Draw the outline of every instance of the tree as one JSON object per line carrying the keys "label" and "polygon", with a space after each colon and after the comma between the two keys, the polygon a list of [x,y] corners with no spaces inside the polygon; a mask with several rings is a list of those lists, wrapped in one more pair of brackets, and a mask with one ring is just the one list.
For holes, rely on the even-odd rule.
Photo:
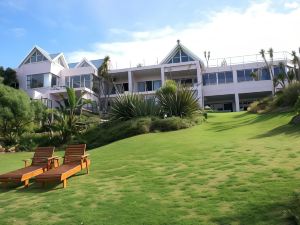
{"label": "tree", "polygon": [[35,119],[34,108],[28,96],[25,92],[0,84],[0,135],[2,140],[5,145],[12,145],[17,144],[22,134],[31,129],[31,126]]}
{"label": "tree", "polygon": [[277,81],[278,80],[274,79],[273,66],[273,53],[274,53],[272,48],[271,47],[268,51],[268,53],[270,58],[270,62],[267,61],[265,54],[265,50],[263,49],[261,49],[260,54],[262,57],[265,63],[271,77],[271,79],[273,82],[273,94],[275,94],[275,89],[277,85]]}
{"label": "tree", "polygon": [[55,118],[57,122],[53,127],[61,133],[62,141],[68,141],[74,134],[78,133],[79,129],[78,125],[77,127],[77,123],[79,120],[79,115],[81,114],[82,108],[85,104],[91,103],[91,101],[89,100],[84,99],[83,96],[87,93],[85,92],[81,92],[77,97],[75,90],[72,88],[68,88],[67,86],[66,91],[67,89],[67,94],[66,98],[63,94],[60,95],[61,99],[61,101],[57,101],[58,105],[59,105],[57,113],[55,114]]}
{"label": "tree", "polygon": [[[299,58],[296,53],[295,51],[292,51],[293,60],[292,61],[294,65],[294,70],[295,76],[298,81],[300,81],[300,62]],[[298,65],[298,70],[297,68]]]}
{"label": "tree", "polygon": [[109,69],[110,57],[108,56],[106,56],[103,61],[102,65],[98,68],[97,74],[98,78],[96,90],[97,95],[98,99],[98,107],[99,117],[101,114],[101,112],[106,112],[108,107],[108,100],[113,86],[114,86],[112,77],[108,74]]}
{"label": "tree", "polygon": [[16,72],[16,71],[8,67],[8,69],[7,67],[3,74],[3,84],[4,84],[11,87],[16,88],[18,88],[19,84],[18,83]]}

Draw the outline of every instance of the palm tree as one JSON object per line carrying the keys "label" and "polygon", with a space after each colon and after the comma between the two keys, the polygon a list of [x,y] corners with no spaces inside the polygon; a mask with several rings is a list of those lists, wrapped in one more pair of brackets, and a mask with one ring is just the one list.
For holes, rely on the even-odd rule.
{"label": "palm tree", "polygon": [[259,52],[263,59],[265,63],[271,77],[271,79],[273,82],[273,94],[275,94],[275,88],[277,84],[276,79],[274,79],[273,66],[273,54],[274,52],[272,48],[271,47],[268,51],[268,53],[270,57],[270,64],[267,60],[265,54],[265,50],[263,49],[262,48],[260,52]]}
{"label": "palm tree", "polygon": [[[300,81],[300,62],[299,58],[296,53],[295,51],[292,51],[293,60],[292,61],[294,65],[294,72],[297,80]],[[297,68],[298,65],[298,70]]]}
{"label": "palm tree", "polygon": [[62,101],[55,101],[58,103],[59,107],[58,106],[58,111],[55,115],[56,119],[59,123],[55,125],[55,128],[61,132],[62,138],[63,141],[67,141],[73,134],[77,133],[78,129],[77,125],[76,124],[78,121],[78,115],[80,115],[82,111],[82,107],[87,104],[92,102],[89,100],[83,99],[83,96],[87,93],[85,92],[81,92],[77,97],[75,90],[71,88],[66,87],[67,92],[67,96],[66,97],[62,94],[60,94],[61,100]]}
{"label": "palm tree", "polygon": [[97,74],[98,78],[98,91],[97,89],[98,97],[98,101],[99,107],[98,109],[99,113],[99,117],[101,114],[101,112],[106,112],[108,107],[108,100],[111,92],[114,85],[112,77],[109,74],[109,68],[110,58],[111,57],[107,56],[103,59],[102,65],[98,68]]}

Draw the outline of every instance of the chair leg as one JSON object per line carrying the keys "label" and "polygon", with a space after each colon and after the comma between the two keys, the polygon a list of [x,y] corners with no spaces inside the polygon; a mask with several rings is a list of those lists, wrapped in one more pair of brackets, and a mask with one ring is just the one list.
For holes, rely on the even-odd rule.
{"label": "chair leg", "polygon": [[25,180],[24,183],[24,187],[27,188],[29,187],[29,180]]}
{"label": "chair leg", "polygon": [[67,186],[67,179],[63,180],[63,188],[66,188]]}

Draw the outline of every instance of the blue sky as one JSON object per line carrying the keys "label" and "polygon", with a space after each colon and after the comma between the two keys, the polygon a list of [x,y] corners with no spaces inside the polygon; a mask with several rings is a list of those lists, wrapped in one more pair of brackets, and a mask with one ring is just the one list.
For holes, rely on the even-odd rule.
{"label": "blue sky", "polygon": [[[249,34],[244,36],[257,35],[255,25],[259,32],[263,29],[259,23],[255,24],[251,23],[257,16],[261,16],[264,23],[274,23],[278,20],[292,20],[299,9],[299,2],[282,0],[272,1],[235,1],[231,0],[223,1],[212,1],[192,0],[188,1],[170,0],[163,0],[142,1],[134,0],[120,1],[112,0],[108,1],[92,0],[81,1],[77,0],[58,0],[54,1],[40,0],[0,0],[0,28],[1,38],[0,47],[1,51],[0,58],[0,65],[16,67],[35,44],[43,48],[50,53],[64,52],[70,61],[75,61],[84,56],[91,59],[103,57],[108,54],[121,65],[141,61],[154,62],[156,57],[159,61],[175,44],[177,39],[181,39],[187,47],[199,54],[208,49],[214,50],[216,56],[224,57],[225,53],[230,55],[248,53],[250,48],[239,43],[238,48],[231,52],[215,44],[226,40],[227,32],[218,27],[235,26],[238,33],[240,26],[247,26],[251,24]],[[255,39],[257,46],[252,52],[256,52],[262,47],[270,47],[263,44],[269,43],[282,48],[283,37],[268,37],[267,39],[263,39],[261,45],[259,39]],[[298,47],[296,41],[292,40],[292,44],[288,45],[286,50]],[[266,15],[277,19],[273,21],[263,18]],[[244,20],[244,24],[235,24],[239,19]],[[208,40],[204,36],[213,37]],[[225,21],[222,26],[220,21]],[[229,32],[233,30],[229,27]]]}

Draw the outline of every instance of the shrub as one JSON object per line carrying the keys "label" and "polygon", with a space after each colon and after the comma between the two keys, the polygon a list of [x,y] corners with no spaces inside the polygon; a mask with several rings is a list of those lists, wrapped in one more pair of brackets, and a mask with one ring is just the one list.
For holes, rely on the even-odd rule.
{"label": "shrub", "polygon": [[89,148],[94,148],[102,146],[118,140],[141,134],[145,134],[154,131],[169,131],[187,128],[199,123],[204,119],[200,116],[196,116],[194,117],[186,118],[172,117],[163,119],[156,117],[145,117],[137,118],[125,121],[120,121],[106,122],[99,125],[91,128],[85,133],[81,135],[76,137],[74,143],[86,143]]}
{"label": "shrub", "polygon": [[8,86],[0,85],[0,136],[3,137],[3,141],[5,145],[13,145],[17,143],[22,134],[31,129],[32,127],[31,125],[35,118],[35,111],[34,113],[35,108],[31,103],[29,96],[24,92],[20,90],[17,90]]}
{"label": "shrub", "polygon": [[181,85],[177,85],[175,89],[174,86],[174,82],[170,81],[169,81],[161,88],[156,92],[156,94],[158,101],[162,114],[166,114],[169,117],[177,116],[182,117],[186,117],[191,116],[196,113],[199,109],[198,99],[197,98],[195,92],[192,91],[188,88]]}
{"label": "shrub", "polygon": [[249,105],[249,107],[247,109],[248,112],[257,113],[262,113],[270,111],[273,107],[273,102],[272,104],[273,98],[274,97],[267,97],[260,100],[256,101],[255,101]]}
{"label": "shrub", "polygon": [[86,143],[89,148],[93,148],[102,146],[118,140],[141,134],[148,133],[150,131],[151,121],[150,117],[138,118],[125,121],[121,121],[107,122],[101,124],[90,129],[85,133],[75,138],[75,143]]}
{"label": "shrub", "polygon": [[188,128],[194,125],[194,124],[191,120],[178,117],[168,117],[170,118],[162,119],[157,119],[152,122],[151,126],[151,130],[156,131],[171,131]]}
{"label": "shrub", "polygon": [[296,83],[290,84],[290,85],[283,89],[282,90],[281,92],[276,95],[274,100],[274,104],[279,107],[284,107],[288,106],[289,107],[293,107],[297,101],[298,97],[300,94],[300,83],[298,82]]}
{"label": "shrub", "polygon": [[298,99],[294,106],[295,110],[297,113],[298,114],[300,114],[300,96],[299,94]]}
{"label": "shrub", "polygon": [[157,116],[159,113],[159,109],[156,103],[155,104],[155,99],[144,99],[144,97],[136,94],[127,94],[123,95],[120,95],[114,99],[111,110],[110,114],[113,120],[129,120],[135,118],[149,116]]}

